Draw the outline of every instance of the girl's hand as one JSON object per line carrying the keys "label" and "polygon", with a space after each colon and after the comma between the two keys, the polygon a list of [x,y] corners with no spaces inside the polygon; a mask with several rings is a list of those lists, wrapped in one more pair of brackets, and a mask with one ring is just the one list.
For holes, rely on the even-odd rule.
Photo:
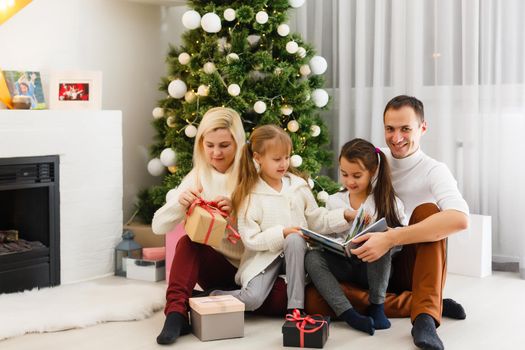
{"label": "girl's hand", "polygon": [[183,192],[179,195],[179,202],[184,208],[188,208],[194,200],[196,200],[200,195],[202,191],[202,188],[198,188],[200,189],[195,189],[187,190]]}
{"label": "girl's hand", "polygon": [[302,236],[302,234],[300,230],[300,227],[288,227],[283,229],[283,234],[284,238],[291,234],[298,234]]}
{"label": "girl's hand", "polygon": [[223,196],[218,196],[212,201],[215,202],[216,202],[218,206],[218,209],[225,212],[229,215],[231,213],[232,209],[232,203],[230,198]]}
{"label": "girl's hand", "polygon": [[378,232],[368,233],[358,237],[352,240],[353,243],[359,244],[364,242],[363,245],[355,249],[350,250],[351,253],[356,256],[364,262],[373,262],[379,259],[391,249],[394,245],[393,241],[391,237],[393,230],[389,228],[388,231],[382,232]]}
{"label": "girl's hand", "polygon": [[357,212],[358,211],[347,209],[345,209],[344,213],[344,217],[347,222],[350,222],[354,220],[356,216]]}

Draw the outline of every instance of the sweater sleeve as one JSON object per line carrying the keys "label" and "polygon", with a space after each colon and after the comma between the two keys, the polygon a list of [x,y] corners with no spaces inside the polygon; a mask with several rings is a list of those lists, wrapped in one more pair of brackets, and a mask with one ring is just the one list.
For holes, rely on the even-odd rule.
{"label": "sweater sleeve", "polygon": [[435,199],[438,206],[441,210],[447,210],[451,209],[459,211],[469,215],[469,208],[458,189],[456,181],[447,166],[443,163],[439,163],[429,171],[430,189]]}
{"label": "sweater sleeve", "polygon": [[254,198],[248,198],[241,207],[240,213],[244,213],[244,215],[240,215],[238,219],[238,229],[245,248],[254,251],[270,251],[275,252],[283,249],[284,239],[283,230],[285,226],[279,225],[272,226],[264,230],[261,229],[260,223],[262,219],[262,205],[259,203],[254,203]]}
{"label": "sweater sleeve", "polygon": [[191,171],[182,181],[180,185],[174,190],[174,193],[170,196],[170,200],[155,212],[152,223],[152,229],[155,234],[164,234],[175,228],[173,227],[184,219],[186,210],[179,202],[179,197],[182,192],[195,187],[195,172]]}
{"label": "sweater sleeve", "polygon": [[407,226],[408,224],[408,218],[405,212],[405,210],[403,202],[397,197],[395,197],[396,205],[396,210],[397,216],[400,222],[403,226]]}
{"label": "sweater sleeve", "polygon": [[319,233],[324,234],[336,232],[341,232],[350,228],[350,225],[344,217],[345,208],[338,208],[331,210],[318,206],[310,189],[304,186],[299,189],[300,194],[304,201],[304,213],[308,224],[308,228]]}

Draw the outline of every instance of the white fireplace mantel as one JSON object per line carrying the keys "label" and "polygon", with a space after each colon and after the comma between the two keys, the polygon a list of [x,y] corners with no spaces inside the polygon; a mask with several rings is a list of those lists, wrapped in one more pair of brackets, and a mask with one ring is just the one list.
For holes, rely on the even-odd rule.
{"label": "white fireplace mantel", "polygon": [[59,155],[60,161],[60,229],[61,283],[65,284],[107,275],[113,273],[113,260],[114,248],[120,239],[123,219],[122,204],[123,189],[122,142],[122,111],[0,110],[0,158],[53,155]]}

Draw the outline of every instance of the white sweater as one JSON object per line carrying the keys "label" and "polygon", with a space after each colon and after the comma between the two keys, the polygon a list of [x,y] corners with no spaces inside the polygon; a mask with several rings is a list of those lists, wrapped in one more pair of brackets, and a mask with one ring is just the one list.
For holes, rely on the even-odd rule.
{"label": "white sweater", "polygon": [[393,186],[396,193],[404,203],[407,217],[411,216],[414,209],[419,205],[425,203],[434,203],[442,210],[446,210],[453,209],[464,213],[468,215],[469,211],[468,205],[457,188],[457,183],[447,166],[443,163],[437,161],[424,154],[422,150],[418,149],[414,154],[402,159],[397,159],[393,157],[389,149],[385,148],[383,151],[387,158],[391,168]]}
{"label": "white sweater", "polygon": [[[179,202],[179,195],[183,192],[189,189],[195,189],[197,186],[197,176],[195,170],[192,170],[182,181],[180,185],[177,187],[167,203],[155,212],[152,223],[152,229],[155,234],[164,234],[172,230],[176,225],[185,219],[186,209]],[[201,175],[200,182],[203,189],[201,193],[201,198],[210,201],[220,195],[230,197],[232,193],[228,190],[227,181],[230,173],[220,173],[211,169],[211,178],[207,179]],[[219,248],[213,248],[223,254],[234,266],[238,267],[244,250],[243,243],[239,240],[236,244],[232,244],[225,236]]]}
{"label": "white sweater", "polygon": [[287,227],[300,226],[322,233],[327,233],[350,228],[344,217],[344,208],[331,211],[318,206],[308,185],[302,178],[289,173],[283,179],[283,189],[279,193],[260,178],[254,189],[243,203],[239,212],[238,223],[239,231],[245,247],[245,252],[242,258],[240,267],[236,275],[236,282],[245,287],[249,281],[261,272],[282,253],[284,240],[283,229]]}

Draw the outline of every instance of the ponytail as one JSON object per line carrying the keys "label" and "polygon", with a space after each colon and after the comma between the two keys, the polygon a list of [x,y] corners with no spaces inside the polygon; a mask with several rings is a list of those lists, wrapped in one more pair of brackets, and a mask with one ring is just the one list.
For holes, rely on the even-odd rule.
{"label": "ponytail", "polygon": [[239,170],[238,182],[237,186],[232,195],[233,214],[237,216],[243,202],[252,190],[258,180],[259,176],[253,160],[253,153],[249,143],[247,143],[242,146]]}
{"label": "ponytail", "polygon": [[390,170],[385,154],[378,148],[376,149],[378,160],[378,166],[375,186],[373,188],[373,194],[377,212],[377,217],[379,218],[384,217],[386,220],[389,227],[394,227],[403,226],[399,220],[395,194],[391,179]]}

